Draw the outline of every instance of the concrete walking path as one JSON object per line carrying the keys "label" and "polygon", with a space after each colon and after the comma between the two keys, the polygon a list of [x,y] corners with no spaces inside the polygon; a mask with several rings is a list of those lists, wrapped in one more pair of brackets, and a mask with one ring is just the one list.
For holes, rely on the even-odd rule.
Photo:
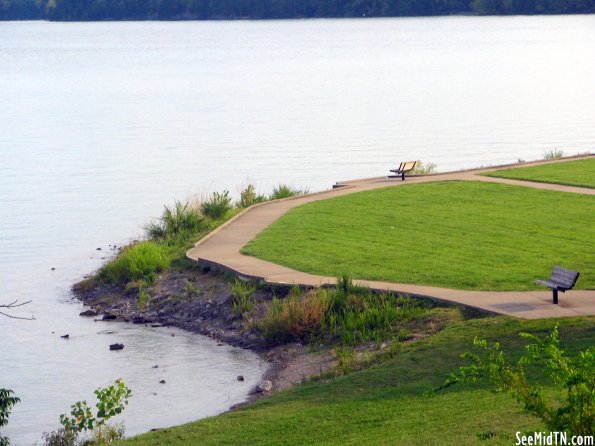
{"label": "concrete walking path", "polygon": [[[248,208],[200,240],[187,254],[188,258],[213,267],[229,271],[238,275],[263,281],[270,284],[319,286],[336,282],[336,278],[308,274],[240,253],[240,249],[275,221],[291,209],[307,203],[363,191],[406,184],[416,184],[435,181],[456,180],[493,182],[552,190],[595,195],[595,189],[480,176],[484,173],[504,168],[504,166],[416,177],[408,177],[405,182],[398,178],[373,178],[343,182],[335,189],[294,198],[264,203]],[[560,294],[560,305],[552,305],[552,291],[507,292],[467,291],[427,286],[377,281],[354,280],[359,284],[378,290],[386,290],[460,304],[490,312],[530,319],[584,315],[595,315],[595,290],[575,290]],[[505,167],[526,167],[530,165],[544,164],[549,162],[536,162]],[[594,156],[574,157],[570,160],[589,158]],[[552,162],[562,162],[567,160],[557,160]]]}

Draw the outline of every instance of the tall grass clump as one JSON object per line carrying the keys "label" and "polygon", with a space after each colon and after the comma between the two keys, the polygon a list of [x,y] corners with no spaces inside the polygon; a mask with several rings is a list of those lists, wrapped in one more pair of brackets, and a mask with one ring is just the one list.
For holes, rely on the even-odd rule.
{"label": "tall grass clump", "polygon": [[191,206],[188,202],[184,203],[176,201],[173,207],[166,206],[161,216],[158,221],[149,223],[145,228],[147,236],[152,239],[159,239],[175,237],[181,234],[190,234],[200,231],[202,224],[202,217],[198,209]]}
{"label": "tall grass clump", "polygon": [[375,294],[366,288],[354,286],[348,277],[340,277],[336,289],[320,289],[303,292],[298,288],[294,288],[284,300],[274,299],[268,306],[266,315],[259,323],[259,327],[265,340],[272,345],[296,340],[340,342],[345,345],[356,345],[364,342],[386,338],[403,330],[403,323],[422,317],[428,310],[427,305],[418,300],[389,293]]}
{"label": "tall grass clump", "polygon": [[272,192],[269,196],[269,200],[273,200],[287,198],[296,196],[305,195],[309,193],[309,189],[303,189],[295,188],[289,185],[285,184],[281,184],[273,188]]}
{"label": "tall grass clump", "polygon": [[543,153],[543,159],[546,160],[554,160],[563,158],[565,155],[564,151],[560,150],[561,149],[553,148],[555,149],[545,150]]}
{"label": "tall grass clump", "polygon": [[153,241],[142,241],[132,245],[128,246],[123,249],[115,259],[108,263],[100,270],[99,277],[112,283],[121,284],[125,284],[131,281],[143,280],[149,277],[157,274],[166,269],[170,266],[170,260],[165,247]]}
{"label": "tall grass clump", "polygon": [[329,306],[327,291],[323,289],[312,292],[303,293],[298,287],[293,287],[288,296],[283,300],[274,297],[268,306],[266,316],[258,323],[258,327],[266,341],[271,345],[280,344],[309,337],[318,331],[321,326],[323,318]]}
{"label": "tall grass clump", "polygon": [[435,173],[437,168],[436,164],[431,162],[427,163],[425,163],[420,160],[418,160],[416,165],[412,172],[411,173],[415,175],[427,175]]}
{"label": "tall grass clump", "polygon": [[256,291],[256,284],[245,283],[236,279],[231,289],[232,299],[232,312],[237,316],[252,311],[255,306],[255,301],[254,294]]}
{"label": "tall grass clump", "polygon": [[239,202],[237,202],[236,207],[239,208],[246,208],[251,206],[255,204],[261,203],[267,201],[267,197],[263,195],[257,194],[255,188],[251,183],[241,193]]}
{"label": "tall grass clump", "polygon": [[214,192],[208,200],[202,203],[200,208],[203,216],[212,220],[219,220],[224,218],[232,209],[232,202],[228,191],[224,190],[222,193]]}

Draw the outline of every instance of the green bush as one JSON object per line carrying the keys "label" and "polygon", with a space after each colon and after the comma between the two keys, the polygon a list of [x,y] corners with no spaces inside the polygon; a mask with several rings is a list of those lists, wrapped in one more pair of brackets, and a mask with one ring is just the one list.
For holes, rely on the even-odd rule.
{"label": "green bush", "polygon": [[154,239],[173,237],[183,233],[193,233],[201,230],[202,217],[198,209],[191,207],[189,203],[184,203],[176,201],[172,209],[166,205],[161,217],[155,222],[149,223],[145,228],[148,237]]}
{"label": "green bush", "polygon": [[254,186],[250,184],[241,192],[240,197],[240,201],[235,205],[239,208],[246,208],[258,203],[261,203],[267,201],[267,197],[263,195],[257,195]]}
{"label": "green bush", "polygon": [[275,187],[274,187],[272,192],[269,197],[270,200],[273,200],[287,198],[295,196],[305,195],[310,191],[307,189],[298,189],[286,184],[281,184]]}
{"label": "green bush", "polygon": [[[577,360],[566,356],[559,346],[559,327],[557,323],[551,334],[543,339],[528,333],[521,333],[520,336],[534,342],[526,346],[526,351],[515,364],[509,363],[499,343],[490,344],[485,340],[474,339],[474,344],[483,355],[467,353],[462,357],[472,360],[472,365],[461,367],[458,374],[451,375],[443,387],[458,383],[471,382],[486,379],[500,391],[509,392],[519,403],[523,404],[525,411],[541,419],[551,432],[566,432],[572,435],[594,436],[595,430],[595,348],[591,347],[579,353]],[[550,377],[559,393],[554,401],[543,393],[542,387],[537,384],[531,384],[525,370],[529,364],[538,364],[543,370],[545,375]]]}
{"label": "green bush", "polygon": [[204,216],[212,220],[219,220],[223,218],[231,211],[232,207],[231,203],[231,199],[229,195],[229,191],[226,190],[222,192],[224,193],[214,192],[208,201],[203,202],[201,205],[201,211]]}
{"label": "green bush", "polygon": [[165,247],[153,241],[141,241],[141,242],[125,247],[116,258],[106,264],[100,272],[100,278],[108,281],[112,283],[125,284],[131,281],[147,279],[168,268],[170,264],[170,260],[167,254]]}

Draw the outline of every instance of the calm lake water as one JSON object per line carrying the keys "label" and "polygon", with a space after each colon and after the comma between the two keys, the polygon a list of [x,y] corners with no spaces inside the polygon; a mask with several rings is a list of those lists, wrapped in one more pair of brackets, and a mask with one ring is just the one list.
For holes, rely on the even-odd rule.
{"label": "calm lake water", "polygon": [[[16,321],[0,317],[0,387],[13,388],[23,401],[15,407],[8,432],[16,445],[32,445],[43,432],[57,427],[58,417],[73,401],[92,397],[92,390],[121,376],[135,392],[124,415],[129,435],[218,413],[243,399],[266,367],[251,353],[217,345],[203,337],[171,330],[87,321],[77,316],[83,307],[69,298],[69,285],[100,266],[111,242],[119,245],[139,236],[148,218],[159,215],[164,203],[228,188],[234,196],[251,181],[262,193],[283,182],[320,191],[338,180],[384,175],[402,160],[419,159],[436,164],[444,170],[541,158],[544,150],[558,148],[569,154],[595,149],[595,16],[442,18],[289,21],[86,23],[0,22],[0,303],[16,298],[34,301],[18,313],[36,315],[37,321]],[[108,344],[122,340],[127,347],[119,353],[108,352]],[[247,378],[243,384],[234,380],[240,372]],[[58,336],[67,332],[72,339],[65,341]]]}

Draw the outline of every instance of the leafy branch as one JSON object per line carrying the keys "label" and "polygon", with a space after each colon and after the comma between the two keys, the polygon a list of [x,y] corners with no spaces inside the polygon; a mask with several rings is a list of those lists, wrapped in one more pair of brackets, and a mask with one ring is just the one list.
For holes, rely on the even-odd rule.
{"label": "leafy branch", "polygon": [[[525,346],[526,352],[514,365],[508,361],[499,343],[489,344],[486,340],[474,339],[474,346],[480,350],[480,354],[466,353],[461,356],[469,360],[473,364],[460,367],[459,372],[450,376],[441,388],[461,383],[474,382],[485,379],[499,391],[508,392],[520,403],[524,406],[525,411],[541,419],[550,431],[564,431],[574,435],[593,435],[595,428],[595,348],[591,347],[580,353],[576,359],[568,358],[559,347],[559,327],[557,323],[551,334],[542,339],[528,333],[520,333],[520,336],[533,342]],[[525,372],[526,366],[538,362],[543,365],[545,375],[551,378],[558,391],[557,401],[553,403],[543,395],[543,390],[540,386],[530,383]]]}
{"label": "leafy branch", "polygon": [[[15,393],[11,390],[0,388],[0,427],[8,425],[8,420],[11,410],[14,405],[20,401],[19,397],[11,396]],[[7,446],[11,444],[8,438],[0,435],[0,446]]]}

